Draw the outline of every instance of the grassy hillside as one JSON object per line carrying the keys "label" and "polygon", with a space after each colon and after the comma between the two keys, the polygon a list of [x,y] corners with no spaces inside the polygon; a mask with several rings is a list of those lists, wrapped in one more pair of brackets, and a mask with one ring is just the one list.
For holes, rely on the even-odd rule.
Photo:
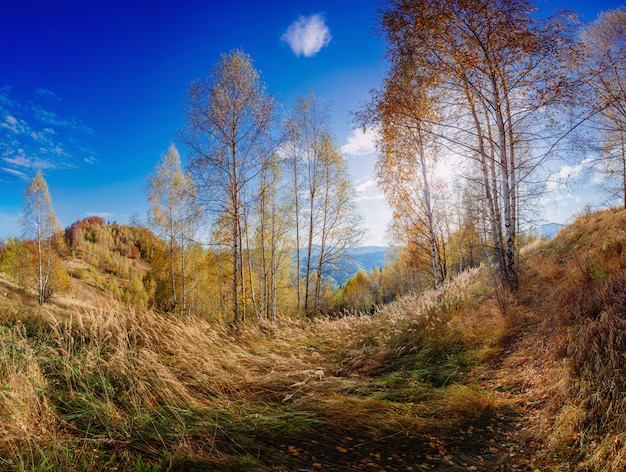
{"label": "grassy hillside", "polygon": [[33,296],[0,277],[0,470],[282,470],[286,471],[423,470],[623,470],[626,466],[623,450],[626,334],[626,274],[626,212],[606,212],[581,218],[553,240],[524,250],[520,292],[512,296],[493,288],[491,273],[483,268],[463,274],[437,292],[405,298],[381,308],[375,315],[311,321],[280,320],[276,323],[236,327],[199,320],[187,323],[129,305],[88,286],[95,275],[72,277],[72,293],[40,308]]}
{"label": "grassy hillside", "polygon": [[534,385],[533,414],[540,420],[531,431],[533,436],[543,441],[542,455],[562,463],[560,470],[578,470],[626,470],[626,450],[624,446],[626,435],[626,254],[626,210],[610,210],[581,217],[572,225],[562,230],[553,241],[528,251],[524,265],[523,284],[518,303],[533,322],[525,329],[531,331],[526,343],[526,351],[533,360],[527,364],[530,371],[526,376]]}

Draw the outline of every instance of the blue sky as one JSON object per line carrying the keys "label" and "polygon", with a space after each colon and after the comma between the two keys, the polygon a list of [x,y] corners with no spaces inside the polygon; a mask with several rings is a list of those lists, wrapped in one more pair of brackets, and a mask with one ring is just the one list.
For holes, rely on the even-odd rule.
{"label": "blue sky", "polygon": [[[22,206],[23,192],[36,171],[41,168],[48,183],[57,215],[63,227],[95,213],[110,221],[126,223],[132,213],[144,218],[147,207],[144,191],[146,179],[183,124],[183,104],[188,84],[194,79],[208,75],[221,53],[240,47],[253,58],[269,90],[289,109],[296,98],[312,91],[324,100],[329,109],[332,129],[347,158],[369,234],[366,244],[384,244],[389,211],[372,181],[375,157],[369,139],[352,131],[351,116],[367,99],[369,90],[379,85],[386,67],[381,40],[373,33],[377,11],[377,0],[267,1],[142,1],[92,0],[62,1],[0,0],[0,238],[21,235],[17,219]],[[599,11],[620,6],[614,1],[577,2],[563,1],[539,2],[539,8],[568,7],[583,14],[583,20],[593,20]],[[564,220],[571,215],[570,205],[574,200],[570,198],[555,217],[547,213],[547,218]]]}

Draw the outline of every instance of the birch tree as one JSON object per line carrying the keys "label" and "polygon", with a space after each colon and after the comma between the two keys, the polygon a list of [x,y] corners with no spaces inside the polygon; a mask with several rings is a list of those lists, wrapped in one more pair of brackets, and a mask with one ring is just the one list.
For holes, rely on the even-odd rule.
{"label": "birch tree", "polygon": [[586,106],[591,112],[590,126],[596,131],[595,136],[599,136],[599,151],[602,157],[601,166],[596,166],[596,170],[604,171],[610,178],[618,181],[623,205],[626,209],[626,9],[620,8],[600,14],[596,20],[583,29],[580,44],[583,57],[581,76],[590,92]]}
{"label": "birch tree", "polygon": [[221,56],[209,77],[196,80],[189,86],[186,113],[187,125],[181,137],[190,150],[190,168],[197,187],[199,200],[215,223],[222,222],[230,234],[228,243],[232,265],[231,294],[233,321],[237,324],[242,318],[245,298],[244,265],[245,208],[249,206],[249,199],[256,195],[253,188],[267,161],[262,157],[266,154],[267,134],[271,132],[275,110],[275,100],[268,94],[250,57],[242,51],[234,50]]}
{"label": "birch tree", "polygon": [[323,104],[313,93],[298,99],[287,122],[287,134],[285,146],[292,193],[295,231],[298,297],[298,311],[310,315],[320,312],[323,292],[323,277],[345,252],[347,248],[356,244],[362,235],[360,221],[354,201],[354,195],[345,160],[336,146],[329,131],[327,113]]}
{"label": "birch tree", "polygon": [[[418,2],[410,0],[389,0],[381,12],[382,31],[387,41],[392,74],[402,75],[410,71],[411,77],[419,79],[420,86],[436,93],[446,114],[437,118],[436,127],[431,129],[444,144],[448,152],[453,152],[470,162],[477,171],[475,176],[481,183],[488,215],[493,262],[502,284],[514,291],[518,286],[516,263],[516,234],[519,206],[519,192],[532,173],[549,157],[559,139],[547,133],[552,131],[549,111],[572,90],[561,62],[571,49],[565,18],[559,17],[545,20],[535,16],[532,4],[525,0],[426,0]],[[537,152],[530,159],[520,161],[520,149],[532,148]],[[425,116],[423,122],[428,124],[429,117]]]}
{"label": "birch tree", "polygon": [[54,211],[47,184],[39,170],[31,181],[24,194],[24,205],[21,217],[21,223],[25,237],[34,239],[36,246],[36,264],[37,278],[36,282],[39,305],[44,303],[52,296],[51,285],[51,272],[52,268],[54,236],[61,229]]}
{"label": "birch tree", "polygon": [[313,241],[317,242],[319,251],[315,273],[315,284],[312,304],[307,307],[309,313],[317,314],[327,307],[323,300],[323,283],[324,277],[341,259],[349,248],[354,247],[360,242],[363,232],[361,225],[361,219],[356,205],[354,191],[345,159],[330,137],[326,135],[322,139],[320,152],[321,160],[318,170],[319,174],[319,200],[313,202],[310,209],[316,213],[315,219],[316,223],[313,233]]}
{"label": "birch tree", "polygon": [[444,277],[443,260],[440,241],[442,237],[438,221],[443,210],[438,203],[439,198],[434,190],[434,170],[438,160],[439,146],[433,128],[436,118],[435,104],[438,100],[427,95],[427,88],[419,82],[420,78],[412,77],[412,69],[401,74],[389,75],[384,82],[383,89],[375,96],[369,109],[359,115],[363,126],[375,126],[379,131],[380,138],[378,142],[379,157],[376,168],[378,184],[394,211],[394,225],[408,224],[410,227],[396,233],[409,237],[405,244],[415,245],[429,256],[429,274],[435,288],[439,287]]}
{"label": "birch tree", "polygon": [[[314,233],[317,222],[316,217],[315,206],[321,186],[319,169],[322,161],[321,149],[323,137],[328,133],[327,127],[325,109],[317,97],[312,93],[307,96],[298,98],[286,125],[286,139],[287,159],[292,186],[296,256],[297,311],[308,313],[309,303],[309,298],[314,262]],[[303,257],[300,252],[304,249],[304,267],[301,267]],[[301,285],[302,270],[304,273],[304,281]]]}
{"label": "birch tree", "polygon": [[291,212],[290,199],[286,198],[289,193],[288,180],[283,179],[283,173],[278,161],[274,158],[261,175],[259,190],[255,208],[257,222],[255,230],[254,247],[257,255],[255,265],[257,269],[258,301],[256,309],[259,316],[264,316],[271,320],[275,320],[279,306],[279,296],[288,286],[288,277],[291,266],[293,240],[291,236]]}
{"label": "birch tree", "polygon": [[146,188],[146,192],[151,208],[148,217],[149,224],[166,240],[168,248],[168,261],[170,290],[171,296],[169,307],[180,314],[181,318],[190,312],[189,294],[191,289],[188,264],[189,260],[189,249],[193,244],[200,213],[199,209],[196,203],[196,192],[194,183],[190,175],[184,173],[181,166],[180,156],[176,147],[173,143],[162,157],[156,168],[155,173],[149,176]]}

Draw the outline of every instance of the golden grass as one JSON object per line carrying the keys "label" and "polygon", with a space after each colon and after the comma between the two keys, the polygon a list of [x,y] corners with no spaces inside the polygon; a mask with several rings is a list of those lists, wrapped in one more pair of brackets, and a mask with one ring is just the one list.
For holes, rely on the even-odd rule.
{"label": "golden grass", "polygon": [[626,427],[626,371],[623,366],[626,355],[626,221],[626,210],[608,210],[581,217],[559,233],[555,239],[526,252],[520,299],[533,315],[539,329],[532,335],[536,343],[542,343],[547,347],[541,355],[545,365],[552,363],[557,367],[546,370],[547,375],[543,382],[542,393],[547,399],[543,412],[549,422],[535,435],[546,443],[546,459],[555,462],[562,461],[563,467],[595,471],[624,470],[626,453],[621,437]]}
{"label": "golden grass", "polygon": [[35,358],[36,354],[26,340],[23,326],[16,325],[11,328],[0,327],[0,416],[11,420],[0,423],[0,435],[5,436],[34,435],[46,430],[51,423],[50,412],[45,397],[39,397],[38,392],[46,385],[46,381]]}
{"label": "golden grass", "polygon": [[54,461],[61,470],[114,463],[132,469],[137,456],[158,464],[165,450],[169,457],[200,457],[216,465],[231,455],[254,456],[255,436],[292,430],[303,436],[321,435],[319,427],[360,429],[376,437],[435,425],[423,417],[434,412],[391,397],[395,387],[403,389],[398,395],[420,401],[429,383],[439,386],[451,385],[450,396],[437,407],[452,411],[448,419],[471,418],[494,404],[475,387],[459,388],[453,386],[475,360],[471,349],[484,349],[485,328],[475,309],[491,290],[484,285],[485,269],[481,268],[466,272],[437,291],[408,297],[381,308],[372,316],[351,316],[339,319],[302,320],[280,319],[275,323],[245,325],[235,329],[225,323],[197,319],[190,323],[142,309],[129,307],[113,299],[100,298],[99,304],[86,307],[71,302],[38,308],[5,300],[0,306],[3,323],[0,327],[0,448],[6,453],[0,468],[35,469]]}
{"label": "golden grass", "polygon": [[450,436],[501,411],[522,411],[516,438],[538,449],[531,462],[542,470],[624,470],[626,466],[626,271],[626,211],[608,211],[582,217],[551,241],[537,243],[522,251],[521,290],[515,294],[493,290],[489,271],[483,267],[465,272],[436,291],[404,297],[372,314],[313,320],[280,318],[274,323],[246,324],[235,329],[224,322],[195,319],[189,323],[89,293],[89,304],[68,297],[40,309],[29,294],[3,282],[1,287],[7,294],[0,303],[0,469],[19,470],[61,470],[115,467],[129,470],[166,469],[177,462],[183,470],[190,461],[209,470],[273,467],[267,450],[279,450],[286,438],[323,442],[360,434],[368,444],[394,440],[429,442],[431,436]]}
{"label": "golden grass", "polygon": [[0,470],[85,470],[116,467],[128,470],[184,469],[190,460],[208,470],[273,467],[266,450],[278,450],[286,437],[310,442],[360,433],[370,442],[393,440],[429,441],[429,434],[446,435],[506,408],[514,410],[516,401],[524,409],[517,436],[539,450],[532,463],[542,470],[624,470],[626,466],[626,315],[626,211],[608,211],[582,217],[551,241],[537,243],[522,252],[521,289],[517,294],[493,291],[489,271],[483,267],[465,272],[436,291],[405,297],[377,310],[374,315],[353,315],[338,319],[299,320],[280,318],[274,323],[248,324],[234,329],[226,323],[196,319],[189,323],[91,294],[89,305],[70,298],[40,308],[27,293],[0,280],[5,296],[0,303]]}

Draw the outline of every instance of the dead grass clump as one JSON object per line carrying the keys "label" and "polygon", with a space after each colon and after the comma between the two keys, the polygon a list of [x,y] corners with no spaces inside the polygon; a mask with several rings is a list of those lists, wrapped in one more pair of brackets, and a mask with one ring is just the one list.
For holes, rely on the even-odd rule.
{"label": "dead grass clump", "polygon": [[626,433],[622,432],[604,436],[599,443],[594,439],[594,447],[579,469],[582,470],[602,472],[607,471],[621,471],[626,470]]}
{"label": "dead grass clump", "polygon": [[4,438],[25,435],[37,436],[52,428],[54,420],[46,398],[40,394],[47,386],[46,380],[42,373],[36,360],[37,354],[27,342],[24,327],[18,324],[12,327],[0,326],[0,416],[2,420],[0,424],[0,440]]}
{"label": "dead grass clump", "polygon": [[[214,398],[224,394],[235,395],[238,389],[238,381],[244,377],[247,371],[243,361],[250,354],[230,338],[225,327],[219,323],[211,324],[198,320],[192,324],[186,324],[175,318],[169,318],[144,310],[129,310],[114,304],[108,307],[92,310],[75,322],[55,326],[55,339],[62,353],[70,353],[77,348],[82,351],[78,358],[84,359],[86,371],[103,370],[107,375],[117,379],[121,390],[133,393],[135,385],[145,385],[145,391],[137,393],[141,396],[154,402],[181,406],[195,405],[197,397],[202,400],[207,397]],[[100,367],[88,365],[91,360],[101,363]]]}
{"label": "dead grass clump", "polygon": [[460,424],[476,420],[482,416],[487,412],[494,411],[503,406],[503,401],[486,391],[474,385],[453,384],[440,392],[433,406],[434,410],[438,412],[437,416],[437,420],[447,422],[456,428]]}
{"label": "dead grass clump", "polygon": [[626,367],[623,362],[626,355],[626,321],[623,311],[617,314],[613,310],[604,312],[596,319],[586,319],[568,338],[566,353],[570,360],[574,375],[579,379],[581,387],[580,393],[583,406],[588,413],[587,428],[594,434],[617,427],[626,430]]}
{"label": "dead grass clump", "polygon": [[433,290],[420,295],[407,296],[381,308],[372,316],[351,316],[336,320],[319,321],[313,326],[311,334],[321,341],[324,356],[336,359],[337,363],[335,374],[344,376],[373,374],[383,369],[404,356],[429,353],[430,360],[445,356],[467,342],[471,333],[462,329],[471,318],[468,314],[478,301],[483,299],[489,291],[484,282],[486,270],[482,267],[464,272],[456,278],[446,283],[437,291]]}

